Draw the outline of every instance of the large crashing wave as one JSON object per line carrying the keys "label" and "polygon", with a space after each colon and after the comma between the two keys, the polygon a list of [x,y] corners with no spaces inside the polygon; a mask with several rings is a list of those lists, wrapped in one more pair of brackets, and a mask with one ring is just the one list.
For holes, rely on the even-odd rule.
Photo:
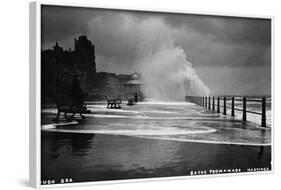
{"label": "large crashing wave", "polygon": [[[123,57],[122,59],[114,60],[112,64],[109,64],[113,61],[110,59],[104,63],[110,65],[107,67],[114,69],[122,70],[122,67],[127,72],[129,68],[133,72],[132,68],[142,74],[142,79],[144,80],[143,91],[147,98],[158,100],[169,100],[173,101],[178,100],[184,100],[185,95],[208,95],[209,90],[199,77],[193,67],[191,63],[187,61],[186,55],[183,49],[175,45],[173,38],[180,39],[179,35],[191,35],[187,31],[174,27],[168,25],[163,17],[155,15],[152,15],[148,17],[139,17],[133,14],[125,13],[119,13],[114,18],[110,15],[103,15],[103,19],[94,18],[90,26],[94,38],[103,40],[100,43],[102,47],[106,44],[107,51],[114,55],[116,54],[118,58]],[[130,63],[127,66],[128,59]],[[123,60],[124,57],[124,62],[118,60]],[[120,66],[121,68],[114,68]],[[113,53],[109,51],[114,51]]]}
{"label": "large crashing wave", "polygon": [[146,41],[140,44],[139,49],[141,53],[142,58],[138,65],[139,65],[139,71],[141,72],[144,83],[142,90],[147,98],[157,100],[161,100],[182,101],[186,95],[193,96],[199,95],[201,96],[206,95],[210,92],[208,88],[199,77],[192,65],[187,59],[185,52],[182,48],[174,45],[174,40],[170,37],[163,36],[151,41]]}

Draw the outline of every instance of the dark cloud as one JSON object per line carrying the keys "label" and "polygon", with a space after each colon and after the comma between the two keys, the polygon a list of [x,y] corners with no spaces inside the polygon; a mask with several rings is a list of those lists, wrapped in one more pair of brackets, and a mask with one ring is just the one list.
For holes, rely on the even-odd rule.
{"label": "dark cloud", "polygon": [[258,45],[266,46],[270,46],[271,40],[271,23],[270,19],[245,18],[241,17],[231,17],[219,16],[193,15],[185,14],[187,15],[179,14],[170,14],[165,16],[166,23],[174,27],[186,28],[191,27],[197,31],[205,35],[209,35],[213,36],[217,40],[226,42],[239,43],[248,43]]}
{"label": "dark cloud", "polygon": [[[271,39],[271,23],[269,19],[242,18],[236,17],[223,17],[199,15],[179,14],[168,14],[145,12],[140,12],[98,9],[82,8],[51,6],[43,6],[42,11],[42,40],[43,45],[51,45],[56,41],[60,41],[65,42],[69,47],[73,42],[73,38],[83,33],[87,33],[98,47],[97,52],[106,57],[118,60],[120,62],[131,62],[135,55],[135,39],[138,32],[131,29],[123,30],[119,27],[124,25],[128,18],[133,18],[135,24],[131,26],[135,27],[145,19],[153,18],[162,19],[167,26],[165,29],[170,31],[173,35],[177,44],[181,46],[194,61],[194,64],[200,66],[206,64],[206,59],[214,65],[222,66],[230,55],[230,61],[238,52],[240,58],[236,58],[237,62],[234,64],[228,61],[229,66],[246,65],[254,65],[265,64],[265,59],[270,62],[270,57],[267,52],[270,51]],[[244,57],[243,61],[238,60]],[[197,55],[200,51],[200,57]]]}
{"label": "dark cloud", "polygon": [[[191,61],[194,67],[200,70],[200,76],[204,75],[201,79],[214,89],[221,89],[215,86],[225,78],[227,82],[232,83],[233,87],[243,83],[237,71],[241,71],[245,68],[244,74],[248,73],[252,77],[250,81],[261,81],[250,88],[257,89],[264,79],[270,84],[271,52],[271,23],[270,19],[264,19],[233,17],[224,17],[200,15],[161,13],[101,9],[49,6],[43,6],[42,11],[42,48],[44,49],[52,47],[57,40],[65,48],[73,48],[74,42],[74,38],[86,32],[88,37],[96,46],[97,69],[100,71],[106,71],[122,73],[128,73],[132,72],[136,69],[143,51],[143,47],[147,46],[151,47],[160,41],[170,37],[174,39],[174,44],[183,49],[186,54],[189,61]],[[208,69],[199,69],[202,68],[210,68],[214,69],[219,67],[232,68],[235,69],[222,69],[223,73],[217,73],[215,77],[208,73]],[[256,76],[257,80],[253,79],[257,70],[260,74],[264,68],[265,75]],[[234,80],[230,80],[229,75]],[[269,90],[264,88],[264,92]]]}
{"label": "dark cloud", "polygon": [[79,33],[86,32],[87,26],[87,22],[94,16],[93,12],[88,9],[83,9],[81,12],[81,9],[67,7],[53,6],[42,6],[41,13],[41,20],[42,24],[41,27],[43,43],[48,43],[56,41],[60,41],[66,39],[67,39],[75,34]]}
{"label": "dark cloud", "polygon": [[[119,10],[110,9],[90,8],[85,8],[61,6],[57,6],[43,5],[41,11],[41,19],[42,25],[41,32],[42,30],[43,43],[48,43],[56,41],[62,41],[74,36],[79,35],[83,33],[90,33],[89,24],[93,18],[107,18],[109,17],[113,19],[118,15],[126,14],[129,15],[134,15],[136,19],[141,20],[147,18],[150,14],[142,14],[142,12],[124,11],[120,12]],[[120,23],[115,23],[117,28]],[[106,22],[102,24],[107,24]]]}

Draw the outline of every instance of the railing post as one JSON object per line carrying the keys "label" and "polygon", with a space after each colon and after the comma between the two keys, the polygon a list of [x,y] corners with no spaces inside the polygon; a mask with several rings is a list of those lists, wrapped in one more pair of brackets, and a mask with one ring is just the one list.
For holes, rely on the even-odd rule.
{"label": "railing post", "polygon": [[242,120],[245,121],[247,121],[246,108],[246,97],[243,97],[243,116]]}
{"label": "railing post", "polygon": [[208,100],[209,98],[208,103],[208,108],[210,111],[211,107],[211,97],[209,95]]}
{"label": "railing post", "polygon": [[266,100],[264,96],[262,99],[262,112],[261,125],[262,127],[266,127]]}
{"label": "railing post", "polygon": [[215,108],[215,97],[213,95],[213,105],[212,109],[214,112]]}
{"label": "railing post", "polygon": [[235,116],[234,103],[234,97],[232,97],[232,101],[231,112],[231,116],[234,117]]}
{"label": "railing post", "polygon": [[204,107],[204,95],[202,98],[202,107]]}
{"label": "railing post", "polygon": [[224,106],[223,115],[226,115],[226,97],[224,95]]}
{"label": "railing post", "polygon": [[217,97],[217,113],[220,113],[220,97]]}
{"label": "railing post", "polygon": [[205,98],[205,108],[207,108],[207,102],[208,104],[207,99],[207,95]]}

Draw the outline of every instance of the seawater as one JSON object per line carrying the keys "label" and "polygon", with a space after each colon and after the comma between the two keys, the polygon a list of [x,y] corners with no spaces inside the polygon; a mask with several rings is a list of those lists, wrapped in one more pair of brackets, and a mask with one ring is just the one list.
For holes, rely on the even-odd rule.
{"label": "seawater", "polygon": [[[42,131],[70,133],[78,133],[120,135],[132,136],[142,138],[158,139],[167,140],[193,142],[231,144],[250,145],[254,145],[258,146],[271,144],[271,130],[258,128],[261,119],[260,115],[253,117],[248,116],[249,122],[246,124],[241,122],[241,116],[237,111],[235,118],[230,117],[229,115],[225,116],[205,109],[194,104],[186,102],[141,102],[134,106],[129,106],[123,105],[123,109],[107,109],[104,103],[89,103],[88,108],[93,112],[90,114],[85,114],[87,120],[72,122],[64,122],[57,124],[51,122],[42,125]],[[56,108],[48,108],[43,112],[45,117],[51,119],[56,112]],[[253,109],[258,109],[256,105],[252,105]]]}

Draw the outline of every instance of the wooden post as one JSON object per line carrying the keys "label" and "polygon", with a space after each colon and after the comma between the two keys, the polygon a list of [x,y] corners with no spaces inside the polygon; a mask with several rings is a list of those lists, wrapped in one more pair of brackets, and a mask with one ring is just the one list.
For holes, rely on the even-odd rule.
{"label": "wooden post", "polygon": [[209,104],[208,108],[210,111],[211,107],[211,97],[209,95]]}
{"label": "wooden post", "polygon": [[220,97],[217,97],[217,113],[220,113]]}
{"label": "wooden post", "polygon": [[245,121],[247,121],[246,108],[246,97],[243,97],[243,116],[242,120]]}
{"label": "wooden post", "polygon": [[204,95],[202,98],[202,107],[204,107]]}
{"label": "wooden post", "polygon": [[262,99],[262,112],[261,125],[262,127],[266,127],[266,100],[264,96]]}
{"label": "wooden post", "polygon": [[208,104],[207,99],[207,95],[205,98],[205,108],[207,108],[207,102]]}
{"label": "wooden post", "polygon": [[214,112],[215,108],[215,97],[213,95],[213,105],[212,109]]}
{"label": "wooden post", "polygon": [[226,115],[226,97],[224,95],[224,106],[223,115]]}
{"label": "wooden post", "polygon": [[232,97],[232,101],[231,112],[231,116],[234,117],[235,115],[234,105],[235,101],[234,103],[234,97]]}

